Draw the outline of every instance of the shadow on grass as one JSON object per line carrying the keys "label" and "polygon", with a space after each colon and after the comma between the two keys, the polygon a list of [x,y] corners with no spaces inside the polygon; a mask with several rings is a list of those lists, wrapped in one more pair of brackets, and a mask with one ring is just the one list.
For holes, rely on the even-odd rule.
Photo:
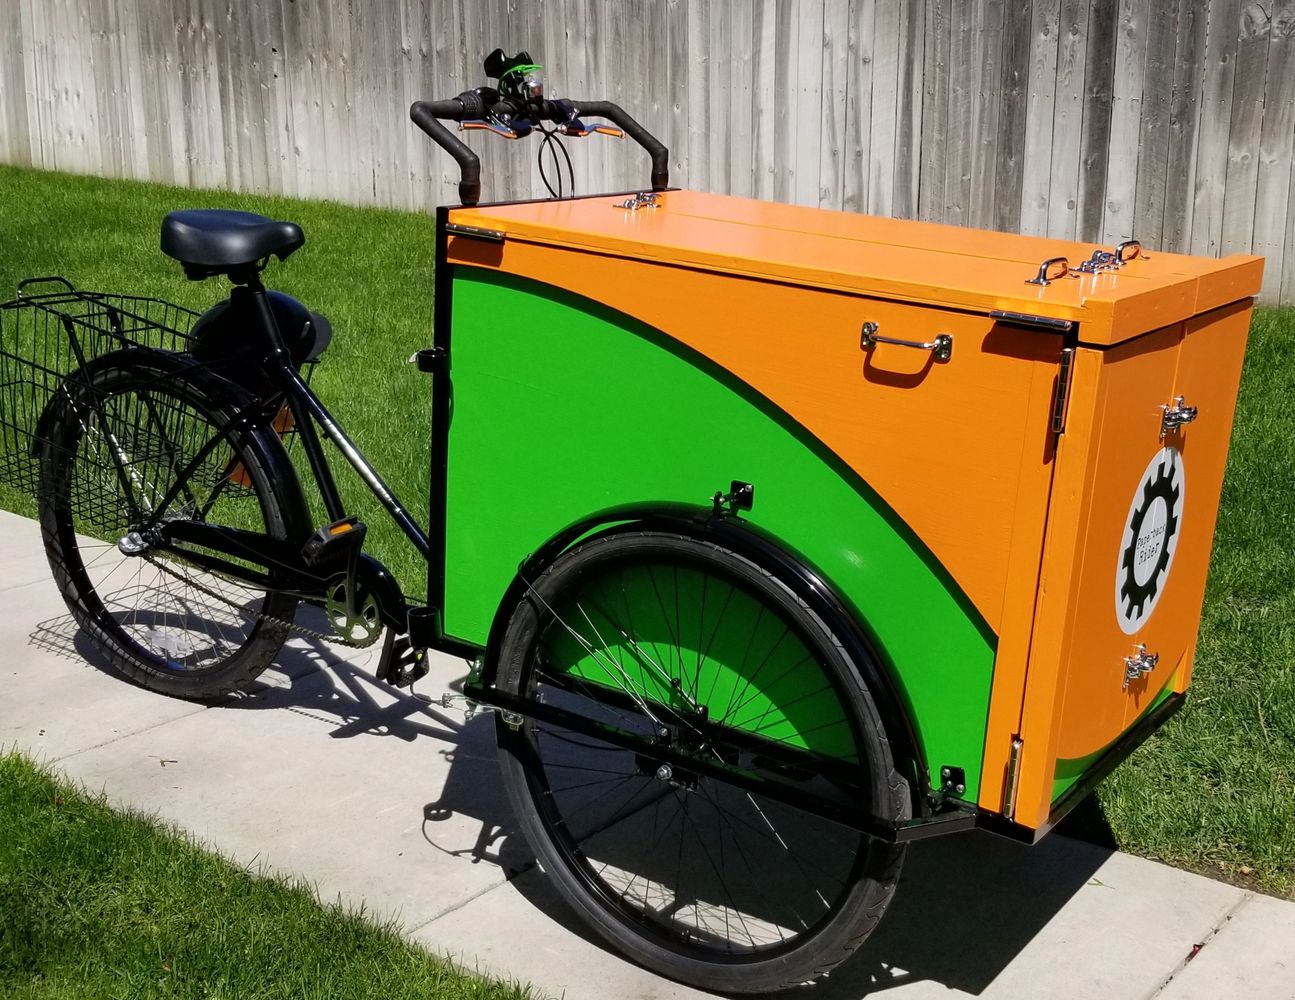
{"label": "shadow on grass", "polygon": [[[1099,806],[1090,798],[1063,826],[1064,832],[1087,839],[1088,844],[1064,837],[1049,837],[1033,848],[981,833],[969,833],[913,844],[897,892],[879,927],[853,957],[812,990],[820,1000],[847,1000],[926,980],[972,995],[983,993],[1098,870],[1111,853],[1112,838]],[[393,738],[406,742],[431,741],[447,765],[439,794],[421,806],[423,836],[432,848],[470,863],[497,866],[527,903],[586,940],[605,948],[557,895],[547,879],[535,867],[534,856],[519,833],[498,775],[492,715],[464,719],[461,712],[373,680],[378,648],[341,651],[310,637],[295,637],[275,665],[246,695],[222,703],[222,710],[298,713],[327,725],[321,737],[336,739]],[[65,616],[41,623],[30,638],[35,645],[111,672],[104,658]],[[411,800],[429,781],[425,768],[411,758],[409,786]],[[438,662],[422,686],[443,689],[445,661]],[[322,794],[345,794],[338,787]]]}

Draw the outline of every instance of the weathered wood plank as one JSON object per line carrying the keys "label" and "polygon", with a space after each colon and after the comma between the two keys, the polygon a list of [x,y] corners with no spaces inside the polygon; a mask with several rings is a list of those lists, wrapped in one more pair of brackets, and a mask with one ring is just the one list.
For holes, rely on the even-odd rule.
{"label": "weathered wood plank", "polygon": [[814,204],[830,208],[839,208],[843,205],[847,154],[846,134],[849,114],[850,38],[850,4],[845,0],[828,1],[824,3],[820,51],[821,63],[818,196]]}
{"label": "weathered wood plank", "polygon": [[1189,247],[1194,203],[1192,195],[1196,180],[1197,140],[1201,111],[1201,95],[1204,78],[1204,53],[1206,41],[1207,11],[1199,6],[1197,0],[1179,0],[1173,93],[1169,124],[1169,141],[1162,235],[1160,244],[1164,250],[1184,253]]}
{"label": "weathered wood plank", "polygon": [[871,144],[871,127],[876,7],[876,0],[852,0],[849,7],[847,71],[842,193],[841,207],[848,211],[866,212],[872,151]]}
{"label": "weathered wood plank", "polygon": [[1148,248],[1161,248],[1166,194],[1170,136],[1171,103],[1173,99],[1178,7],[1160,8],[1147,24],[1147,40],[1139,130],[1139,156],[1133,215],[1133,234]]}
{"label": "weathered wood plank", "polygon": [[11,164],[31,165],[33,142],[28,118],[26,68],[29,57],[29,41],[23,29],[23,2],[13,2],[0,5],[0,37],[7,39],[7,43],[0,47],[0,121],[3,125],[3,132],[0,136],[0,160]]}
{"label": "weathered wood plank", "polygon": [[1048,204],[1056,121],[1055,108],[1058,80],[1060,0],[1035,0],[1032,14],[1027,113],[1019,231],[1042,236],[1048,229]]}
{"label": "weathered wood plank", "polygon": [[975,112],[977,62],[975,44],[977,6],[971,3],[958,2],[951,5],[949,13],[949,29],[950,45],[945,171],[942,197],[944,208],[939,219],[950,224],[964,225],[968,223],[971,178],[976,146],[973,136]]}
{"label": "weathered wood plank", "polygon": [[[901,60],[901,4],[883,1],[875,7],[873,45],[873,84],[869,130],[870,159],[864,211],[879,215],[901,214],[895,206],[895,184],[903,165],[899,160],[904,154],[904,143],[897,141],[897,129],[900,119],[899,91]],[[908,214],[912,207],[906,206],[903,214]]]}
{"label": "weathered wood plank", "polygon": [[[722,145],[729,150],[727,169],[727,190],[732,194],[749,197],[755,194],[757,159],[755,151],[754,99],[756,88],[754,77],[756,10],[750,3],[729,5],[731,57],[727,60],[716,59],[716,65],[722,68],[727,61],[728,78],[710,99],[722,109],[716,116],[717,127],[710,138],[711,144]],[[722,141],[724,119],[727,118],[727,143]],[[652,130],[653,124],[648,122],[644,125]]]}
{"label": "weathered wood plank", "polygon": [[924,138],[922,128],[925,63],[925,50],[921,41],[925,33],[926,9],[921,0],[903,0],[900,8],[898,99],[894,128],[895,158],[893,177],[893,215],[904,218],[917,218]]}
{"label": "weathered wood plank", "polygon": [[1252,249],[1260,150],[1271,25],[1268,11],[1259,3],[1251,3],[1242,10],[1228,142],[1228,153],[1220,248],[1220,253],[1248,252]]}
{"label": "weathered wood plank", "polygon": [[1155,16],[1150,0],[1121,0],[1117,40],[1111,123],[1110,152],[1108,156],[1105,205],[1101,243],[1117,243],[1133,236],[1135,221],[1133,214],[1138,170],[1140,122],[1146,59],[1147,26],[1149,18]]}
{"label": "weathered wood plank", "polygon": [[1081,132],[1075,230],[1075,239],[1097,243],[1102,237],[1105,189],[1111,130],[1112,99],[1119,6],[1119,0],[1094,0],[1090,7],[1086,43],[1083,120]]}
{"label": "weathered wood plank", "polygon": [[1090,11],[1088,0],[1063,0],[1059,14],[1057,68],[1054,104],[1053,143],[1048,187],[1047,234],[1066,239],[1076,239],[1082,146],[1088,27]]}
{"label": "weathered wood plank", "polygon": [[945,216],[944,183],[948,154],[948,121],[950,54],[950,8],[953,0],[931,0],[926,6],[926,19],[923,47],[925,58],[922,115],[922,151],[917,209],[920,219],[941,221]]}
{"label": "weathered wood plank", "polygon": [[1007,0],[1005,22],[1000,110],[997,138],[996,196],[993,228],[1009,232],[1017,231],[1021,218],[1025,149],[1032,13],[1031,0]]}
{"label": "weathered wood plank", "polygon": [[998,158],[996,146],[1000,113],[1005,5],[1005,0],[978,0],[978,31],[975,66],[975,86],[973,120],[971,136],[975,148],[968,197],[969,203],[966,216],[968,224],[977,228],[992,228],[995,223],[995,194]]}
{"label": "weathered wood plank", "polygon": [[1252,251],[1267,258],[1262,293],[1265,298],[1274,299],[1280,294],[1285,257],[1295,253],[1290,244],[1286,223],[1289,205],[1291,163],[1295,145],[1295,0],[1284,0],[1280,5],[1275,2],[1270,21],[1270,40],[1268,54],[1268,75],[1260,140]]}
{"label": "weathered wood plank", "polygon": [[1223,208],[1225,197],[1229,135],[1239,36],[1241,0],[1210,0],[1205,55],[1205,67],[1193,197],[1191,253],[1217,255],[1221,244]]}
{"label": "weathered wood plank", "polygon": [[822,111],[824,0],[799,0],[794,6],[791,30],[785,43],[794,49],[792,77],[788,78],[793,87],[791,132],[794,136],[794,146],[787,152],[784,168],[790,176],[790,200],[798,204],[818,206],[820,193],[819,184],[821,153],[820,132]]}

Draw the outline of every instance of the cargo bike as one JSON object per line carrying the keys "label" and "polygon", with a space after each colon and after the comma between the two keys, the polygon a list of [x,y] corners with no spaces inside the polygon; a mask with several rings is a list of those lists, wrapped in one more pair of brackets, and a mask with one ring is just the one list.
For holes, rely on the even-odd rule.
{"label": "cargo bike", "polygon": [[[1188,686],[1246,334],[1263,261],[1144,253],[1134,240],[1109,248],[779,205],[670,188],[665,147],[615,104],[545,99],[537,66],[496,51],[486,64],[497,85],[411,108],[411,118],[461,166],[460,205],[437,209],[433,343],[416,357],[432,384],[431,499],[426,531],[361,455],[302,375],[328,345],[327,320],[260,281],[269,257],[287,258],[305,239],[297,225],[235,211],[174,212],[163,221],[161,247],[192,279],[229,278],[231,295],[202,316],[153,300],[79,291],[59,278],[27,282],[1,312],[5,476],[39,495],[41,531],[55,577],[77,622],[127,678],[169,695],[207,700],[241,690],[275,659],[305,603],[324,609],[328,637],[356,646],[383,641],[378,677],[403,686],[426,674],[428,649],[465,656],[469,704],[495,713],[502,774],[518,823],[552,883],[588,924],[625,955],[667,976],[723,992],[763,992],[811,980],[845,960],[883,916],[911,840],[979,827],[1032,843],[1183,704]],[[651,190],[481,205],[478,158],[442,121],[507,137],[626,133],[651,155]],[[366,527],[343,507],[323,443],[335,445],[428,563],[427,603],[413,602],[364,545]],[[328,523],[312,518],[303,484],[311,484]]]}

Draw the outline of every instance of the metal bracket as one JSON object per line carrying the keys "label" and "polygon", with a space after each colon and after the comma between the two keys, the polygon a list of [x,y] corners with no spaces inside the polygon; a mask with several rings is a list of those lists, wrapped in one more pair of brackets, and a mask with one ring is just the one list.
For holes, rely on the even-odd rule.
{"label": "metal bracket", "polygon": [[753,484],[734,480],[730,486],[730,492],[726,494],[718,491],[712,496],[713,513],[718,516],[729,516],[736,515],[738,511],[749,511],[753,508],[754,488]]}
{"label": "metal bracket", "polygon": [[940,792],[942,797],[961,797],[966,791],[965,769],[955,766],[942,766],[941,771],[941,781]]}
{"label": "metal bracket", "polygon": [[879,335],[877,323],[869,321],[862,324],[860,339],[860,350],[869,350],[879,343],[884,343],[921,350],[931,351],[936,361],[946,362],[951,358],[952,338],[950,334],[938,334],[933,340],[926,342],[914,341],[888,337]]}
{"label": "metal bracket", "polygon": [[1132,682],[1153,671],[1159,662],[1159,653],[1147,653],[1145,644],[1137,644],[1135,655],[1124,658],[1125,671],[1122,688],[1126,690]]}
{"label": "metal bracket", "polygon": [[1172,404],[1162,404],[1162,417],[1160,434],[1161,440],[1170,432],[1194,421],[1198,415],[1198,407],[1186,405],[1184,396],[1180,395],[1175,397]]}

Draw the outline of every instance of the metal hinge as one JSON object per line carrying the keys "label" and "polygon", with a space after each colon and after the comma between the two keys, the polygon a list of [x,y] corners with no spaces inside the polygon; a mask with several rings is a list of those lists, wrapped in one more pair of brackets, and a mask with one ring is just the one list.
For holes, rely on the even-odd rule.
{"label": "metal hinge", "polygon": [[505,232],[455,223],[447,223],[445,229],[447,234],[492,243],[504,243],[506,236]]}
{"label": "metal hinge", "polygon": [[1071,384],[1072,372],[1075,348],[1065,348],[1062,350],[1055,391],[1051,421],[1051,429],[1053,433],[1060,434],[1064,432],[1066,421]]}
{"label": "metal hinge", "polygon": [[1019,785],[1019,774],[1023,740],[1018,736],[1014,736],[1011,742],[1004,794],[1004,802],[1003,815],[1009,820],[1014,819]]}

